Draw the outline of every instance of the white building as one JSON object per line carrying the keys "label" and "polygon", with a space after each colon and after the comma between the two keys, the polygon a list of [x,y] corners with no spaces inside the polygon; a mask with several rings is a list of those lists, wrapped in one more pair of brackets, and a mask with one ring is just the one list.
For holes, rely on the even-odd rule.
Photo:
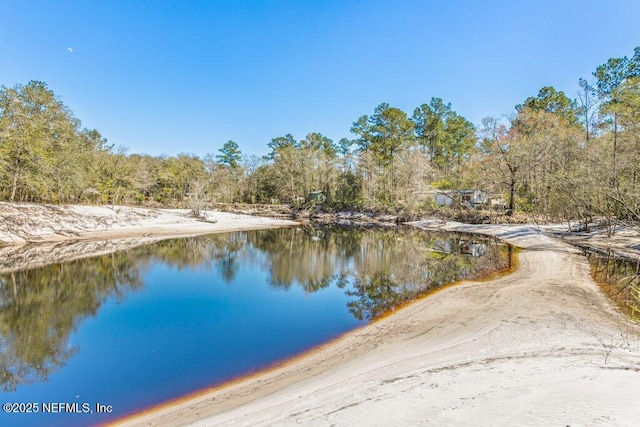
{"label": "white building", "polygon": [[479,205],[485,205],[488,201],[487,193],[482,190],[445,190],[435,193],[434,197],[437,206],[450,206],[457,202],[466,207],[475,208]]}

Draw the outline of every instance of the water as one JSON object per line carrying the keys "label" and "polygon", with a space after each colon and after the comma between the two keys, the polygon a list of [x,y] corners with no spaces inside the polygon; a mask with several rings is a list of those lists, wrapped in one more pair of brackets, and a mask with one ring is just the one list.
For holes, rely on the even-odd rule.
{"label": "water", "polygon": [[596,282],[604,292],[620,309],[627,316],[634,321],[640,323],[640,259],[635,260],[616,256],[615,252],[603,253],[599,253],[584,251],[588,256],[590,262],[592,275]]}
{"label": "water", "polygon": [[[393,310],[430,289],[466,277],[478,277],[509,266],[511,250],[497,241],[458,234],[428,233],[414,230],[362,231],[293,228],[233,233],[169,240],[116,253],[0,275],[0,403],[23,403],[21,410],[39,410],[28,414],[0,413],[0,425],[85,425],[105,421],[263,368],[325,342]],[[105,411],[97,414],[97,404]]]}

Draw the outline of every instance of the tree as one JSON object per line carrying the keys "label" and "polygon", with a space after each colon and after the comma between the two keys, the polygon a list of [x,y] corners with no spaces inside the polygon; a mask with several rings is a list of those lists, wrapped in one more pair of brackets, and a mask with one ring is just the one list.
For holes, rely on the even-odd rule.
{"label": "tree", "polygon": [[363,116],[353,124],[351,132],[361,137],[357,142],[363,151],[367,150],[371,151],[381,165],[385,166],[390,165],[393,158],[397,150],[401,147],[413,141],[413,134],[414,126],[412,122],[408,120],[406,113],[399,109],[390,106],[386,103],[381,103],[374,111],[372,116]]}
{"label": "tree", "polygon": [[221,154],[217,155],[216,158],[219,164],[223,165],[235,170],[239,168],[241,159],[242,159],[242,154],[236,142],[229,140],[224,144],[222,148],[218,150]]}
{"label": "tree", "polygon": [[273,138],[269,144],[271,152],[263,159],[269,163],[258,169],[259,183],[252,179],[251,181],[258,183],[257,187],[261,189],[258,199],[272,198],[291,203],[303,203],[311,191],[323,190],[329,201],[335,189],[336,173],[337,148],[331,139],[317,132],[312,132],[299,142],[295,140],[291,134],[280,137]]}
{"label": "tree", "polygon": [[345,157],[350,154],[351,154],[351,148],[355,143],[356,142],[347,138],[343,138],[338,142],[337,151],[338,149],[338,154],[344,157]]}
{"label": "tree", "polygon": [[81,128],[80,122],[53,92],[42,82],[31,81],[26,85],[17,85],[12,88],[0,87],[0,177],[7,185],[0,187],[0,197],[10,200],[63,203],[64,202],[77,202],[83,199],[95,197],[100,159],[110,148],[98,131]]}
{"label": "tree", "polygon": [[298,148],[298,143],[291,134],[287,134],[283,137],[278,137],[274,138],[268,143],[268,147],[271,149],[270,153],[266,156],[266,160],[274,161],[278,155],[280,150],[284,150],[288,148]]}
{"label": "tree", "polygon": [[354,123],[350,131],[360,137],[355,141],[361,153],[368,153],[378,170],[370,169],[366,180],[371,183],[372,174],[379,175],[381,186],[376,192],[376,197],[383,202],[391,202],[395,194],[396,176],[394,165],[394,160],[398,150],[413,143],[414,139],[413,133],[414,125],[402,110],[392,107],[385,103],[381,103],[374,111],[372,116],[362,116]]}
{"label": "tree", "polygon": [[112,151],[113,147],[109,147],[109,149],[104,151],[101,155],[99,161],[99,180],[98,189],[102,197],[102,201],[114,205],[120,202],[124,197],[126,192],[131,186],[131,178],[132,174],[131,163],[127,161],[126,151],[126,147],[119,147],[114,151]]}
{"label": "tree", "polygon": [[496,160],[495,167],[503,169],[506,171],[508,189],[509,193],[507,214],[511,216],[515,211],[516,186],[519,182],[520,172],[524,159],[523,153],[513,141],[513,135],[508,127],[503,124],[497,119],[493,117],[482,118],[482,127],[480,131],[481,139],[480,147],[483,153],[491,160]]}
{"label": "tree", "polygon": [[254,154],[243,156],[242,163],[242,167],[244,179],[242,184],[241,195],[242,199],[255,204],[258,200],[258,189],[259,183],[257,171],[264,163],[264,159],[260,156]]}
{"label": "tree", "polygon": [[640,76],[640,47],[636,47],[632,58],[623,57],[621,58],[610,58],[606,63],[599,66],[593,74],[596,79],[596,87],[597,93],[601,99],[600,110],[609,119],[608,123],[613,133],[612,170],[612,186],[616,187],[618,184],[617,158],[618,154],[618,110],[615,105],[619,102],[617,89],[626,79]]}
{"label": "tree", "polygon": [[626,79],[630,77],[636,77],[640,76],[640,46],[634,49],[634,56],[631,58],[624,57],[620,58],[610,58],[606,63],[599,66],[593,74],[596,79],[596,86],[598,94],[605,98],[610,97],[613,91]]}
{"label": "tree", "polygon": [[159,177],[165,196],[170,198],[182,204],[190,191],[191,182],[202,180],[205,175],[204,163],[194,154],[181,153],[174,157],[165,158],[159,172]]}
{"label": "tree", "polygon": [[441,98],[432,98],[429,104],[424,104],[414,110],[412,118],[415,128],[415,133],[418,143],[428,155],[431,161],[443,172],[451,172],[454,167],[460,165],[465,158],[469,156],[476,143],[475,128],[472,123],[452,110],[451,104],[445,104]]}
{"label": "tree", "polygon": [[581,78],[579,81],[580,91],[578,94],[578,103],[576,113],[584,128],[585,132],[585,144],[588,149],[589,142],[593,134],[596,127],[596,119],[598,103],[594,83],[591,83]]}
{"label": "tree", "polygon": [[162,165],[162,160],[157,157],[153,157],[149,155],[140,155],[135,154],[128,156],[127,160],[130,165],[130,170],[132,171],[131,182],[131,195],[135,203],[141,203],[152,198],[154,191],[158,191],[158,178],[160,169]]}
{"label": "tree", "polygon": [[430,104],[423,104],[414,110],[412,118],[418,143],[427,153],[430,159],[434,161],[442,157],[442,153],[444,149],[445,119],[452,112],[451,108],[451,104],[446,104],[439,98],[432,98]]}
{"label": "tree", "polygon": [[570,125],[575,125],[579,122],[576,116],[576,106],[575,102],[568,98],[562,91],[557,91],[553,86],[546,86],[541,89],[536,97],[530,97],[525,100],[524,104],[515,107],[518,112],[525,108],[529,108],[533,112],[542,111],[563,117]]}
{"label": "tree", "polygon": [[[234,202],[239,200],[241,191],[241,183],[243,176],[243,170],[241,166],[242,154],[237,144],[230,139],[222,148],[218,150],[221,154],[215,156],[211,155],[206,155],[205,160],[206,168],[208,172],[209,180],[208,184],[215,199],[222,202]],[[206,184],[200,183],[201,188]]]}
{"label": "tree", "polygon": [[636,219],[640,219],[640,77],[628,77],[613,90],[611,95],[612,101],[602,108],[604,113],[614,116],[617,125],[614,134],[614,145],[616,162],[614,171],[615,189],[608,193],[612,200],[615,213],[618,217]]}
{"label": "tree", "polygon": [[521,172],[522,199],[533,212],[541,213],[548,217],[567,219],[575,215],[575,196],[583,176],[579,171],[583,164],[582,133],[581,129],[561,114],[524,107],[519,110],[511,130],[512,136],[511,146],[518,150],[523,159]]}
{"label": "tree", "polygon": [[325,154],[329,158],[335,158],[338,152],[338,148],[331,139],[318,132],[314,132],[307,135],[304,139],[300,141],[300,148],[305,149],[314,150],[318,150]]}
{"label": "tree", "polygon": [[269,192],[269,198],[277,198],[283,201],[291,203],[304,197],[304,190],[300,184],[300,179],[304,173],[303,166],[304,162],[300,157],[300,145],[290,133],[284,136],[271,139],[268,145],[272,150],[264,159],[271,163],[262,170],[262,178],[271,182],[262,184],[263,188],[270,188],[276,190]]}
{"label": "tree", "polygon": [[338,148],[331,139],[318,132],[312,132],[300,141],[300,149],[306,152],[306,160],[303,166],[305,189],[305,196],[311,191],[323,190],[329,203],[331,200],[335,184],[335,179],[337,171],[335,163],[337,158]]}
{"label": "tree", "polygon": [[0,163],[5,181],[9,183],[8,199],[12,201],[17,199],[22,200],[47,201],[52,199],[52,191],[57,194],[57,201],[66,198],[63,180],[66,173],[73,174],[73,167],[69,167],[78,148],[75,138],[79,122],[47,86],[43,82],[31,81],[25,86],[17,85],[13,88],[0,87]]}

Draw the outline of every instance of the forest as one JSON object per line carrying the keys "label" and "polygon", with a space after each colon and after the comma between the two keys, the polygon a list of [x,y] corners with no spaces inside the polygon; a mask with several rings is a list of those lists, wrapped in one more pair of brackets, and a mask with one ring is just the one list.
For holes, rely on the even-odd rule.
{"label": "forest", "polygon": [[587,222],[598,216],[625,221],[640,221],[640,46],[628,57],[610,58],[585,79],[578,80],[579,89],[573,98],[549,85],[516,106],[507,117],[488,117],[476,126],[455,111],[450,103],[436,97],[407,113],[384,102],[353,122],[350,139],[332,140],[316,131],[297,141],[290,133],[269,140],[267,156],[244,155],[236,142],[230,140],[214,152],[201,157],[186,152],[171,157],[127,153],[127,149],[110,144],[97,130],[84,128],[78,118],[45,83],[34,81],[0,89],[0,200],[16,202],[114,204],[140,205],[154,207],[206,207],[216,203],[285,204],[303,208],[319,202],[309,198],[315,192],[323,192],[323,209],[372,209],[381,211],[430,213],[437,209],[432,196],[434,192],[457,189],[480,189],[491,197],[484,209],[497,209],[504,218],[523,214],[543,220],[574,220]]}

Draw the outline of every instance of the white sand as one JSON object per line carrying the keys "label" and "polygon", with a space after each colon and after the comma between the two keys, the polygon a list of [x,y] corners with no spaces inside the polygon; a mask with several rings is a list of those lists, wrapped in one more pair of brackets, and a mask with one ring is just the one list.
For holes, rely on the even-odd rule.
{"label": "white sand", "polygon": [[208,211],[203,219],[196,219],[187,209],[141,209],[118,206],[113,207],[93,206],[64,206],[0,203],[0,273],[36,267],[56,262],[62,262],[88,256],[94,256],[131,248],[163,239],[239,230],[262,229],[297,225],[293,221],[213,211]]}
{"label": "white sand", "polygon": [[195,218],[188,209],[147,209],[118,206],[64,206],[29,204],[20,204],[0,202],[0,245],[21,244],[29,242],[58,241],[77,239],[100,239],[139,236],[184,236],[238,230],[266,228],[296,225],[292,221],[213,211],[207,211],[202,219]]}
{"label": "white sand", "polygon": [[470,282],[446,289],[411,305],[393,315],[349,334],[313,352],[241,381],[121,421],[121,425],[343,425],[547,425],[639,425],[640,414],[640,349],[639,328],[622,317],[603,296],[591,279],[586,259],[569,247],[541,234],[533,226],[472,226],[453,223],[437,227],[497,235],[525,248],[519,256],[519,268],[515,273],[486,282]]}

